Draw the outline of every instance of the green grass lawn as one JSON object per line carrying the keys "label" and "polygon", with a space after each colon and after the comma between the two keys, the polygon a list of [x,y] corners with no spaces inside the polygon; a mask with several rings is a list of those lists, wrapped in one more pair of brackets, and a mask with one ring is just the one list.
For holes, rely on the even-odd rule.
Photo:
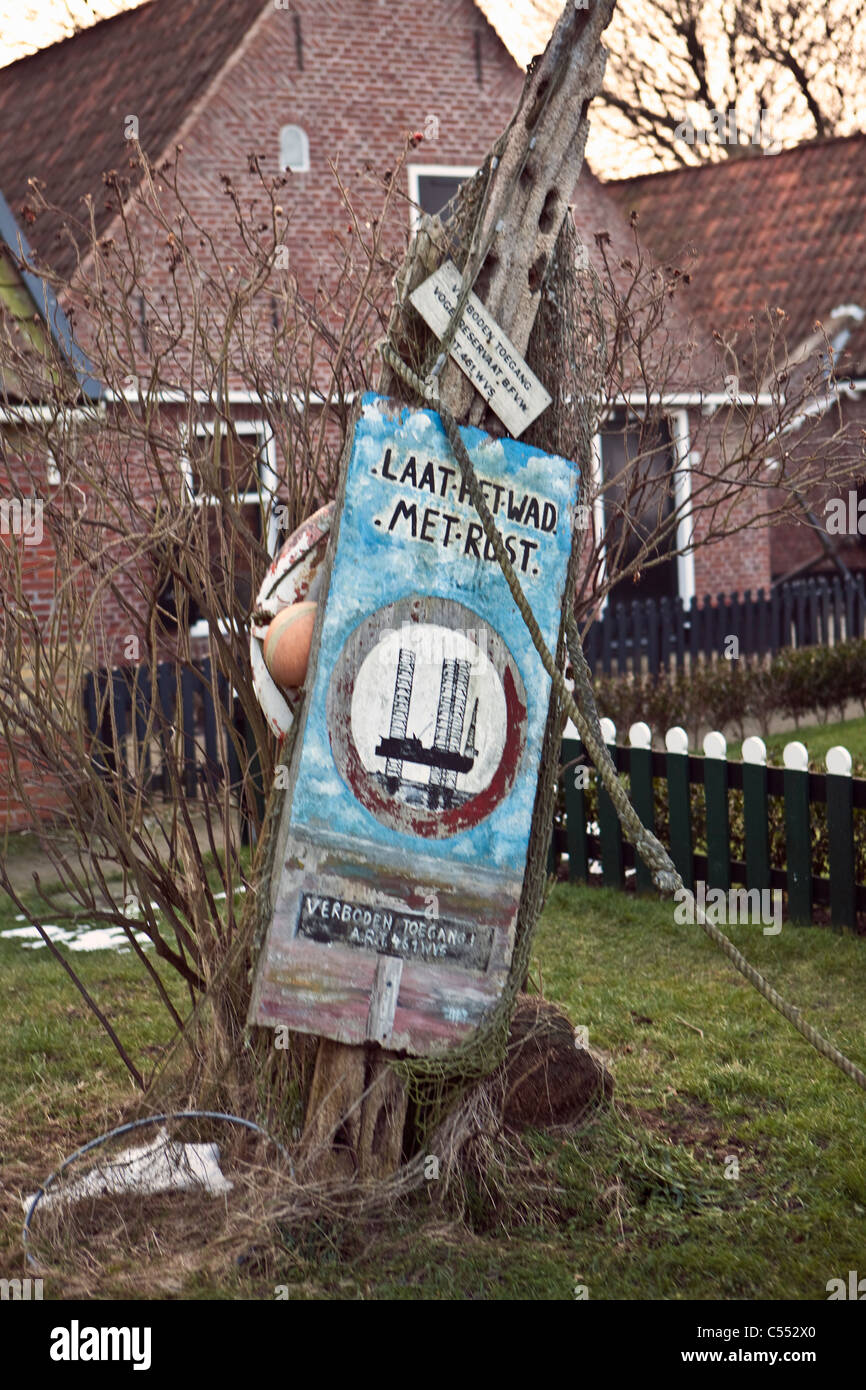
{"label": "green grass lawn", "polygon": [[[810,762],[817,765],[819,770],[825,770],[824,759],[828,749],[836,745],[841,745],[847,748],[855,762],[866,764],[866,717],[860,717],[841,722],[804,726],[799,729],[772,735],[765,740],[768,752],[768,759],[771,764],[782,766],[782,753],[786,744],[796,740],[802,742],[809,752]],[[741,760],[741,743],[729,743],[729,757],[733,760]]]}
{"label": "green grass lawn", "polygon": [[[615,1105],[576,1136],[531,1135],[539,1182],[535,1192],[477,1188],[464,1221],[448,1218],[424,1195],[392,1219],[367,1228],[323,1223],[286,1239],[267,1269],[229,1265],[216,1281],[190,1276],[174,1295],[189,1298],[272,1297],[275,1284],[288,1284],[291,1298],[572,1299],[575,1285],[586,1285],[590,1299],[825,1299],[827,1280],[864,1267],[866,1194],[864,1094],[825,1061],[738,976],[697,927],[674,925],[672,906],[618,892],[560,885],[554,887],[537,936],[532,978],[589,1033],[590,1043],[608,1054],[616,1083]],[[20,1193],[32,1189],[61,1156],[117,1121],[134,1096],[123,1069],[58,964],[47,954],[0,940],[0,1162],[3,1174],[0,1274],[19,1275]],[[866,1066],[866,942],[846,934],[785,925],[777,937],[765,937],[756,926],[729,929],[754,964],[861,1066]],[[132,956],[100,952],[72,958],[141,1066],[151,1066],[170,1037],[170,1027]]]}

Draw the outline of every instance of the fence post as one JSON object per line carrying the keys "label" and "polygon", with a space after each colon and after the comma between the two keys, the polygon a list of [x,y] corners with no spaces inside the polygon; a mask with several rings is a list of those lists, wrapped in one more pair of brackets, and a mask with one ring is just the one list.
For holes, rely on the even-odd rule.
{"label": "fence post", "polygon": [[741,651],[750,656],[754,654],[756,650],[755,630],[756,626],[756,604],[753,603],[751,590],[747,588],[744,592],[743,605],[743,636],[741,644]]}
{"label": "fence post", "polygon": [[[647,659],[649,672],[653,675],[658,675],[660,666],[660,618],[657,604],[654,600],[650,599],[645,601],[645,615],[647,639]],[[640,661],[637,659],[635,669],[637,674],[641,669]]]}
{"label": "fence post", "polygon": [[707,849],[707,886],[728,892],[730,886],[730,850],[727,749],[725,736],[716,730],[707,734],[703,740]]}
{"label": "fence post", "polygon": [[569,859],[569,881],[588,881],[589,869],[587,838],[585,794],[578,769],[572,764],[583,755],[584,751],[573,723],[569,719],[561,745],[561,764],[564,768],[564,792],[566,816],[566,840]]}
{"label": "fence post", "polygon": [[855,587],[850,581],[846,583],[844,595],[845,619],[845,634],[846,640],[850,641],[859,636],[855,598]]}
{"label": "fence post", "polygon": [[821,633],[818,640],[821,645],[828,646],[832,645],[831,627],[830,588],[826,580],[822,580],[820,589],[821,609]]}
{"label": "fence post", "polygon": [[628,616],[625,602],[621,601],[616,603],[616,629],[617,673],[620,677],[624,676],[628,670],[627,648],[628,644]]}
{"label": "fence post", "polygon": [[644,604],[635,600],[630,604],[630,620],[632,645],[631,664],[632,671],[636,677],[640,676],[644,635]]}
{"label": "fence post", "polygon": [[745,740],[742,747],[746,875],[746,889],[769,890],[771,882],[770,869],[766,748],[762,739],[752,736]]}
{"label": "fence post", "polygon": [[844,637],[843,606],[842,586],[838,577],[834,577],[832,584],[833,643],[834,645],[842,641]]}
{"label": "fence post", "polygon": [[757,619],[757,648],[760,655],[772,654],[772,644],[769,617],[770,612],[768,600],[764,588],[760,587],[757,591],[757,602],[758,606]]}
{"label": "fence post", "polygon": [[130,729],[129,715],[131,707],[131,698],[129,686],[129,670],[125,668],[115,668],[110,672],[109,703],[111,734],[111,745],[114,753],[115,765],[121,784],[126,784],[128,777],[128,767],[126,739]]}
{"label": "fence post", "polygon": [[193,686],[196,676],[194,670],[187,666],[183,666],[180,671],[181,691],[180,705],[184,768],[184,784],[186,797],[195,798],[197,794],[198,773],[197,769],[193,701]]}
{"label": "fence post", "polygon": [[768,597],[769,607],[770,651],[774,657],[782,645],[790,645],[790,643],[782,641],[781,634],[782,618],[779,588],[771,589]]}
{"label": "fence post", "polygon": [[667,775],[670,829],[670,848],[671,856],[686,888],[694,892],[694,875],[689,775],[688,736],[682,727],[676,726],[667,731],[665,738],[667,753]]}
{"label": "fence post", "polygon": [[159,730],[161,750],[161,789],[164,802],[171,800],[175,783],[175,755],[172,743],[172,732],[175,727],[176,690],[175,669],[171,662],[165,661],[157,665],[157,687],[159,718]]}
{"label": "fence post", "polygon": [[801,742],[793,741],[784,746],[783,758],[785,771],[783,775],[784,787],[788,912],[789,921],[806,926],[812,922],[812,869],[808,758],[808,751]]}
{"label": "fence post", "polygon": [[666,597],[662,597],[659,606],[659,637],[658,641],[659,653],[659,667],[666,675],[669,670],[673,649],[673,628],[670,602]]}
{"label": "fence post", "polygon": [[690,666],[693,671],[697,664],[700,649],[702,610],[699,606],[696,592],[691,598],[689,610],[690,624]]}
{"label": "fence post", "polygon": [[88,672],[84,679],[83,699],[87,729],[89,735],[88,752],[94,766],[102,775],[107,775],[108,771],[102,738],[102,713],[100,693],[95,672]]}
{"label": "fence post", "polygon": [[674,607],[676,651],[676,668],[680,671],[685,670],[685,613],[682,598],[677,596]]}
{"label": "fence post", "polygon": [[841,746],[834,746],[826,753],[827,781],[827,805],[831,914],[832,926],[856,926],[855,862],[854,857],[852,760],[849,751]]}
{"label": "fence post", "polygon": [[[654,807],[652,765],[652,733],[646,722],[637,722],[631,726],[629,732],[630,754],[630,783],[632,803],[644,827],[652,833],[654,829]],[[652,874],[636,849],[635,853],[636,887],[638,891],[654,889]]]}
{"label": "fence post", "polygon": [[203,705],[206,769],[207,786],[212,789],[218,786],[218,735],[216,709],[214,697],[214,685],[210,657],[202,659],[199,668],[199,682]]}
{"label": "fence post", "polygon": [[[598,811],[603,883],[605,887],[622,888],[624,879],[622,831],[617,813],[609,796],[598,777]],[[611,752],[612,757],[616,762],[616,727],[609,718],[601,718],[600,723],[603,737]]]}
{"label": "fence post", "polygon": [[133,691],[134,762],[136,780],[149,789],[151,781],[151,748],[148,734],[152,731],[151,706],[154,683],[154,677],[151,667],[140,665],[135,668]]}
{"label": "fence post", "polygon": [[261,828],[264,823],[266,808],[266,800],[260,756],[253,727],[242,707],[240,716],[246,754],[246,781],[242,782],[241,803],[242,822],[241,827],[241,844],[255,848]]}
{"label": "fence post", "polygon": [[610,676],[612,671],[612,639],[613,619],[612,604],[609,598],[607,607],[601,620],[601,657],[602,671],[605,676]]}

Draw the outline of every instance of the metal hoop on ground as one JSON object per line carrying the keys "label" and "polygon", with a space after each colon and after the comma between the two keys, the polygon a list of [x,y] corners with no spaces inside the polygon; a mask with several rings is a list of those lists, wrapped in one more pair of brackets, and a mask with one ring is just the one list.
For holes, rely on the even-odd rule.
{"label": "metal hoop on ground", "polygon": [[111,1139],[142,1128],[174,1120],[199,1118],[231,1123],[255,1132],[273,1144],[287,1164],[293,1181],[295,1177],[294,1165],[288,1152],[283,1145],[258,1124],[242,1117],[220,1112],[189,1110],[190,1111],[169,1112],[132,1121],[108,1131],[82,1146],[64,1160],[60,1167],[54,1171],[38,1189],[27,1212],[22,1230],[22,1243],[24,1247],[26,1261],[34,1267],[38,1267],[28,1248],[33,1217],[42,1198],[46,1196],[50,1187],[78,1158],[100,1147]]}

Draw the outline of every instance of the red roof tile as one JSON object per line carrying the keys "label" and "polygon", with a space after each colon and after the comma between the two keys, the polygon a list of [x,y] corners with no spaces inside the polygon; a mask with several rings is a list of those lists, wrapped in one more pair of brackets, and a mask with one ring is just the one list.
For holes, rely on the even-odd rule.
{"label": "red roof tile", "polygon": [[[98,230],[102,231],[110,219],[102,194],[102,172],[114,168],[126,173],[129,147],[124,137],[124,117],[132,113],[138,117],[142,148],[156,159],[174,138],[187,113],[265,7],[263,0],[154,0],[150,3],[100,23],[0,70],[0,186],[16,217],[31,200],[28,178],[43,180],[47,199],[73,218],[82,216],[82,196],[93,193]],[[71,274],[76,256],[68,241],[59,237],[55,220],[43,215],[31,224],[25,216],[23,224],[34,250],[63,275]]]}
{"label": "red roof tile", "polygon": [[[638,210],[640,235],[659,263],[685,264],[688,247],[697,249],[688,301],[708,328],[727,333],[738,329],[740,343],[748,343],[748,315],[760,313],[767,306],[783,308],[789,317],[785,330],[789,348],[809,337],[816,318],[827,326],[832,309],[853,303],[866,310],[866,133],[806,144],[773,156],[728,161],[605,184],[624,212]],[[839,363],[840,372],[862,375],[866,369],[866,321],[854,327]]]}

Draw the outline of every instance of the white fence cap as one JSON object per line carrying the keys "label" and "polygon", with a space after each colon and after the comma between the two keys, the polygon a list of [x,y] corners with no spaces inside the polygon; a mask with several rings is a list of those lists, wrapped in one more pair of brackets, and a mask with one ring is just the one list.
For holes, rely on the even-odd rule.
{"label": "white fence cap", "polygon": [[652,735],[650,727],[644,721],[639,721],[631,725],[629,732],[629,741],[632,748],[650,749],[652,742]]}
{"label": "white fence cap", "polygon": [[720,731],[711,731],[706,734],[703,741],[703,748],[705,757],[712,759],[718,759],[725,760],[727,752],[727,745],[725,737]]}
{"label": "white fence cap", "polygon": [[809,760],[807,747],[801,741],[793,741],[785,745],[783,752],[783,762],[786,769],[804,772],[808,771]]}
{"label": "white fence cap", "polygon": [[680,726],[675,726],[667,730],[665,737],[665,745],[668,752],[675,754],[688,754],[688,736],[685,730]]}
{"label": "white fence cap", "polygon": [[852,758],[850,753],[844,746],[838,745],[829,749],[826,755],[826,762],[827,772],[832,775],[852,776]]}
{"label": "white fence cap", "polygon": [[599,722],[603,738],[606,744],[611,744],[615,743],[616,737],[616,727],[613,721],[607,717],[602,717]]}
{"label": "white fence cap", "polygon": [[766,765],[767,757],[766,745],[762,739],[756,736],[749,736],[744,742],[742,748],[742,757],[744,762],[753,765]]}

